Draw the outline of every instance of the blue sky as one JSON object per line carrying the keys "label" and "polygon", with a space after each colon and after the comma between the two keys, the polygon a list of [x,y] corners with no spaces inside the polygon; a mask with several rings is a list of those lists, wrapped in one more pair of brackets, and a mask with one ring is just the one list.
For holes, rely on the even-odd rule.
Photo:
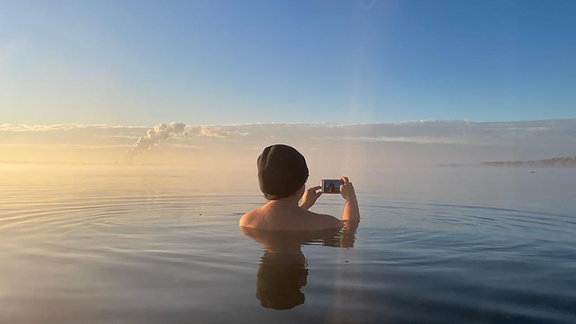
{"label": "blue sky", "polygon": [[174,121],[192,124],[221,124],[279,122],[297,123],[318,122],[355,123],[464,119],[478,121],[576,118],[576,58],[576,1],[354,1],[350,0],[302,1],[209,0],[203,1],[0,1],[0,123],[54,124],[59,123],[150,125],[165,121]]}

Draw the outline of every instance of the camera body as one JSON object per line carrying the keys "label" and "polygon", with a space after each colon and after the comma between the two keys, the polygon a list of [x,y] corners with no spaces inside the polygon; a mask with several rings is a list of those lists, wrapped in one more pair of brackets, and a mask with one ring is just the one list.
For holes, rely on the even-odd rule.
{"label": "camera body", "polygon": [[322,179],[322,185],[321,183],[322,191],[323,193],[328,194],[339,194],[340,192],[340,186],[343,182],[339,179]]}

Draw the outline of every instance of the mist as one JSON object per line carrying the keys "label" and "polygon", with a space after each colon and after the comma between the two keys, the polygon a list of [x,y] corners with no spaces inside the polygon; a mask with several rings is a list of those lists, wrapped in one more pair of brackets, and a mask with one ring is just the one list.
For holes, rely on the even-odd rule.
{"label": "mist", "polygon": [[175,165],[199,168],[219,168],[223,170],[245,169],[250,170],[254,168],[256,158],[264,147],[276,143],[282,143],[294,146],[304,154],[312,170],[320,173],[339,174],[352,170],[378,170],[388,168],[417,168],[442,165],[472,165],[490,161],[533,160],[558,156],[575,156],[576,119],[561,120],[481,123],[465,121],[419,121],[402,123],[346,125],[330,124],[258,124],[236,125],[198,125],[175,122],[158,124],[152,128],[97,125],[0,125],[0,163],[109,164],[122,164],[129,160],[131,165]]}

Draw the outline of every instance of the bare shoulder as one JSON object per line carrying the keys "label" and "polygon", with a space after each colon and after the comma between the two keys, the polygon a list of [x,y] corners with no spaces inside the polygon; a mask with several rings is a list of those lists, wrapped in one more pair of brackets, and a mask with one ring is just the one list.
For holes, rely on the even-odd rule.
{"label": "bare shoulder", "polygon": [[256,227],[257,224],[261,218],[261,214],[260,208],[256,208],[256,209],[249,211],[242,215],[242,216],[239,221],[238,225],[242,227]]}

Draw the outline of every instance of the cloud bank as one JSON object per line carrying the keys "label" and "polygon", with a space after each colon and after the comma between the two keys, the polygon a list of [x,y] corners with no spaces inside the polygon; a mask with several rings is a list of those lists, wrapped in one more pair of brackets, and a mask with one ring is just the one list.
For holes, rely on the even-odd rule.
{"label": "cloud bank", "polygon": [[154,163],[194,163],[198,161],[220,160],[237,165],[246,162],[251,167],[262,148],[273,143],[285,143],[295,146],[309,156],[311,161],[325,161],[327,156],[334,156],[329,163],[318,162],[324,167],[354,163],[373,167],[410,164],[429,165],[459,163],[478,163],[492,161],[538,160],[558,156],[575,156],[576,119],[560,120],[509,122],[425,121],[394,123],[344,125],[330,124],[254,124],[209,126],[180,123],[160,123],[153,127],[68,124],[44,125],[26,125],[0,124],[0,161],[37,161],[41,160],[62,161],[72,159],[86,163],[97,161],[104,163],[126,160],[133,160],[139,164]]}

